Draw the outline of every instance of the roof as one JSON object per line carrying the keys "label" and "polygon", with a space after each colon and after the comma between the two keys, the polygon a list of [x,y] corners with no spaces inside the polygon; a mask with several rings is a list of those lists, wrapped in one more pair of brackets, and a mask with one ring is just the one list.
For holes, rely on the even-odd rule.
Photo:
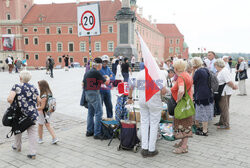
{"label": "roof", "polygon": [[[24,18],[22,22],[24,24],[36,23],[40,23],[39,18],[42,17],[43,19],[42,23],[72,23],[77,22],[77,6],[85,4],[89,2],[82,2],[78,4],[74,3],[62,3],[42,4],[34,4]],[[101,21],[115,21],[115,16],[117,11],[121,8],[121,4],[120,0],[110,1],[106,0],[108,1],[98,1],[100,4]],[[92,1],[88,3],[93,3],[93,1]]]}
{"label": "roof", "polygon": [[138,21],[145,25],[149,27],[153,30],[154,30],[159,33],[162,34],[153,23],[149,23],[151,22],[146,19],[142,17],[138,14],[136,14],[137,20]]}
{"label": "roof", "polygon": [[174,24],[157,24],[157,27],[161,33],[165,35],[165,37],[184,37],[180,32],[176,25]]}

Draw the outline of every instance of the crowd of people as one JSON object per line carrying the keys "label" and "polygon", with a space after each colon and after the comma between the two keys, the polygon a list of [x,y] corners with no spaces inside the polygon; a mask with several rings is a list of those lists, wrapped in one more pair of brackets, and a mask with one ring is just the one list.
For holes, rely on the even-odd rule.
{"label": "crowd of people", "polygon": [[[111,89],[115,86],[122,82],[129,82],[130,86],[127,104],[133,103],[133,90],[137,87],[145,87],[139,90],[139,101],[141,120],[141,133],[142,149],[141,153],[143,157],[151,157],[157,155],[156,143],[159,124],[163,105],[162,102],[162,96],[171,95],[171,97],[176,104],[181,100],[187,89],[187,93],[193,101],[195,105],[195,115],[187,118],[181,119],[174,118],[174,126],[175,138],[182,140],[174,145],[175,149],[172,153],[179,154],[188,153],[188,139],[193,136],[192,127],[196,128],[195,134],[201,136],[208,136],[208,122],[212,120],[215,115],[215,110],[219,111],[220,117],[219,122],[215,124],[218,129],[230,129],[229,110],[230,98],[234,90],[238,89],[238,86],[233,81],[228,57],[216,59],[214,52],[209,51],[206,59],[203,60],[199,57],[195,57],[190,60],[168,58],[165,62],[156,61],[161,71],[160,77],[163,82],[159,92],[158,92],[147,102],[145,98],[145,90],[146,92],[145,81],[141,86],[130,84],[130,79],[145,80],[145,72],[143,59],[141,60],[140,67],[140,72],[135,76],[131,77],[131,73],[135,71],[135,57],[131,55],[131,65],[128,58],[118,57],[112,61],[112,68],[108,68],[109,58],[106,54],[100,58],[98,57],[93,60],[91,69],[86,69],[82,82],[84,93],[88,108],[87,125],[86,137],[92,137],[95,139],[102,139],[101,121],[103,117],[103,103],[106,108],[107,118],[113,118],[113,107],[111,95]],[[20,84],[15,84],[12,89],[8,98],[8,102],[12,104],[17,96],[16,103],[21,107],[21,111],[32,118],[34,121],[38,119],[38,143],[43,143],[43,125],[45,125],[52,137],[52,144],[59,142],[50,124],[50,114],[47,110],[48,97],[53,95],[48,83],[44,80],[38,82],[40,93],[33,85],[29,84],[31,77],[31,73],[25,70],[20,73]],[[239,87],[240,92],[239,96],[247,96],[245,82],[247,78],[247,67],[243,58],[239,57],[236,67],[235,81],[239,81]],[[29,153],[28,158],[36,158],[36,131],[34,125],[27,129],[29,140]],[[12,148],[17,151],[21,151],[21,133],[15,136],[15,143]],[[218,82],[218,89],[215,93],[211,87],[211,77],[215,77]],[[48,65],[52,79],[53,77],[52,57],[48,57],[49,67]],[[65,60],[65,66],[68,60],[66,55]]]}
{"label": "crowd of people", "polygon": [[[27,65],[27,62],[25,58],[22,61],[18,56],[15,60],[13,57],[14,56],[9,55],[8,56],[5,60],[5,62],[8,66],[8,73],[9,71],[10,75],[15,67],[15,73],[19,73],[19,70],[20,72],[23,68],[24,70]],[[2,71],[6,70],[5,69],[4,65],[2,68]]]}

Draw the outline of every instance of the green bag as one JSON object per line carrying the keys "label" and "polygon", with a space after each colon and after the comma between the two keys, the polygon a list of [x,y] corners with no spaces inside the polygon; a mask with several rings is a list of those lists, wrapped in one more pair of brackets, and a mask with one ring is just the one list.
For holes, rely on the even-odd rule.
{"label": "green bag", "polygon": [[179,76],[183,79],[185,87],[185,92],[183,96],[179,102],[177,104],[174,110],[174,117],[177,119],[184,119],[194,115],[195,113],[194,103],[193,102],[189,95],[188,94],[188,90],[187,92],[185,81],[183,77],[181,76]]}

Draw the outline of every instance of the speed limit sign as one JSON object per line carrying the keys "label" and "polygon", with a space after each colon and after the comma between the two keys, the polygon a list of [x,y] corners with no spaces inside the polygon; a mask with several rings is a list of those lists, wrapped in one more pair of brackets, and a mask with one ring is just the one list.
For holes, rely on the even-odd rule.
{"label": "speed limit sign", "polygon": [[94,3],[92,4],[85,5],[79,6],[78,5],[77,10],[78,28],[78,36],[91,36],[100,35],[101,33],[100,14],[100,12],[99,3]]}

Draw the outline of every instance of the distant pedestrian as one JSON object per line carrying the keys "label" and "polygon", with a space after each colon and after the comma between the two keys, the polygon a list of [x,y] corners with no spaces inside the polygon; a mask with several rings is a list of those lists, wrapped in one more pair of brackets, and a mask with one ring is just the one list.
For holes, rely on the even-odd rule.
{"label": "distant pedestrian", "polygon": [[225,67],[230,71],[231,69],[229,63],[229,57],[227,56],[223,56],[222,58],[225,63]]}
{"label": "distant pedestrian", "polygon": [[228,61],[230,68],[230,73],[232,73],[232,62],[233,60],[231,56],[229,56],[229,63]]}
{"label": "distant pedestrian", "polygon": [[55,64],[54,60],[50,55],[48,59],[49,64],[50,76],[52,79],[54,77],[53,72],[54,64]]}
{"label": "distant pedestrian", "polygon": [[141,60],[139,67],[140,69],[140,71],[144,69],[145,67],[144,66],[144,62],[142,57]]}
{"label": "distant pedestrian", "polygon": [[118,58],[116,61],[116,63],[117,65],[115,77],[114,87],[117,87],[119,83],[121,83],[123,80],[123,78],[121,70],[122,60],[121,62]]}
{"label": "distant pedestrian", "polygon": [[10,54],[7,58],[6,64],[7,63],[8,64],[9,72],[10,73],[12,73],[13,67],[13,61],[11,57],[11,56]]}
{"label": "distant pedestrian", "polygon": [[134,72],[135,68],[135,62],[136,64],[135,56],[133,54],[131,60],[132,72]]}
{"label": "distant pedestrian", "polygon": [[16,73],[18,73],[21,68],[22,64],[22,62],[18,57],[15,61],[15,65]]}
{"label": "distant pedestrian", "polygon": [[65,71],[68,71],[69,70],[68,65],[69,67],[69,56],[67,55],[65,56],[63,56],[65,64]]}
{"label": "distant pedestrian", "polygon": [[87,127],[87,131],[86,135],[87,137],[92,136],[94,135],[94,139],[102,139],[101,125],[101,121],[103,114],[103,110],[101,100],[102,102],[100,91],[100,85],[103,83],[107,85],[109,84],[110,80],[108,76],[103,77],[101,73],[99,71],[101,70],[102,66],[102,59],[100,58],[95,58],[93,64],[93,68],[84,74],[83,85],[85,90],[86,98],[86,99],[88,103],[88,108]]}
{"label": "distant pedestrian", "polygon": [[112,60],[112,70],[113,74],[116,74],[117,66],[118,64],[115,62],[119,59],[115,58]]}
{"label": "distant pedestrian", "polygon": [[214,64],[216,69],[218,73],[217,76],[219,83],[219,89],[217,90],[221,90],[223,87],[221,97],[219,103],[219,105],[221,112],[219,123],[216,124],[218,129],[230,129],[229,120],[229,106],[230,98],[234,90],[238,89],[238,87],[233,83],[230,72],[226,67],[225,69],[225,62],[221,59],[217,59]]}
{"label": "distant pedestrian", "polygon": [[41,144],[44,142],[43,139],[43,126],[44,124],[52,137],[52,144],[56,144],[58,141],[58,140],[53,129],[50,124],[51,111],[50,113],[48,110],[48,101],[49,97],[52,97],[53,95],[50,88],[48,82],[44,80],[42,80],[38,82],[38,84],[40,92],[40,98],[39,105],[37,109],[38,109],[38,115],[39,113],[38,120],[38,137],[39,135],[38,143]]}
{"label": "distant pedestrian", "polygon": [[49,69],[50,71],[49,66],[49,56],[47,56],[46,61],[46,74],[50,74]]}
{"label": "distant pedestrian", "polygon": [[128,82],[129,80],[129,72],[131,72],[131,70],[130,66],[128,62],[128,58],[124,58],[124,62],[121,67],[122,69],[122,73],[124,80],[124,82]]}
{"label": "distant pedestrian", "polygon": [[[207,136],[208,136],[208,122],[212,120],[214,115],[213,93],[209,86],[209,80],[208,82],[209,76],[209,72],[206,68],[202,67],[203,62],[201,58],[199,57],[194,57],[191,61],[192,65],[194,69],[193,75],[194,93],[195,108],[196,112],[195,117],[195,122],[197,129],[196,135]],[[200,129],[200,123],[202,123],[202,127]]]}
{"label": "distant pedestrian", "polygon": [[[35,122],[37,118],[38,114],[37,109],[38,96],[38,92],[36,88],[33,85],[29,84],[29,82],[31,78],[31,73],[25,70],[20,72],[20,84],[16,84],[13,86],[9,96],[7,100],[11,104],[16,108],[19,106],[20,108],[21,106],[21,112],[29,117]],[[28,134],[29,150],[29,154],[26,156],[31,159],[35,159],[36,157],[36,138],[37,134],[35,125],[31,125],[27,130]],[[19,152],[21,152],[22,138],[22,133],[15,135],[15,141],[13,147],[12,145],[13,150],[15,150]],[[17,100],[13,100],[16,98],[17,96]]]}
{"label": "distant pedestrian", "polygon": [[238,58],[238,62],[236,66],[236,81],[240,82],[239,83],[239,92],[241,92],[237,95],[240,96],[245,96],[247,95],[246,88],[245,80],[248,79],[247,72],[248,67],[246,63],[245,62],[243,57],[239,57],[241,58]]}

